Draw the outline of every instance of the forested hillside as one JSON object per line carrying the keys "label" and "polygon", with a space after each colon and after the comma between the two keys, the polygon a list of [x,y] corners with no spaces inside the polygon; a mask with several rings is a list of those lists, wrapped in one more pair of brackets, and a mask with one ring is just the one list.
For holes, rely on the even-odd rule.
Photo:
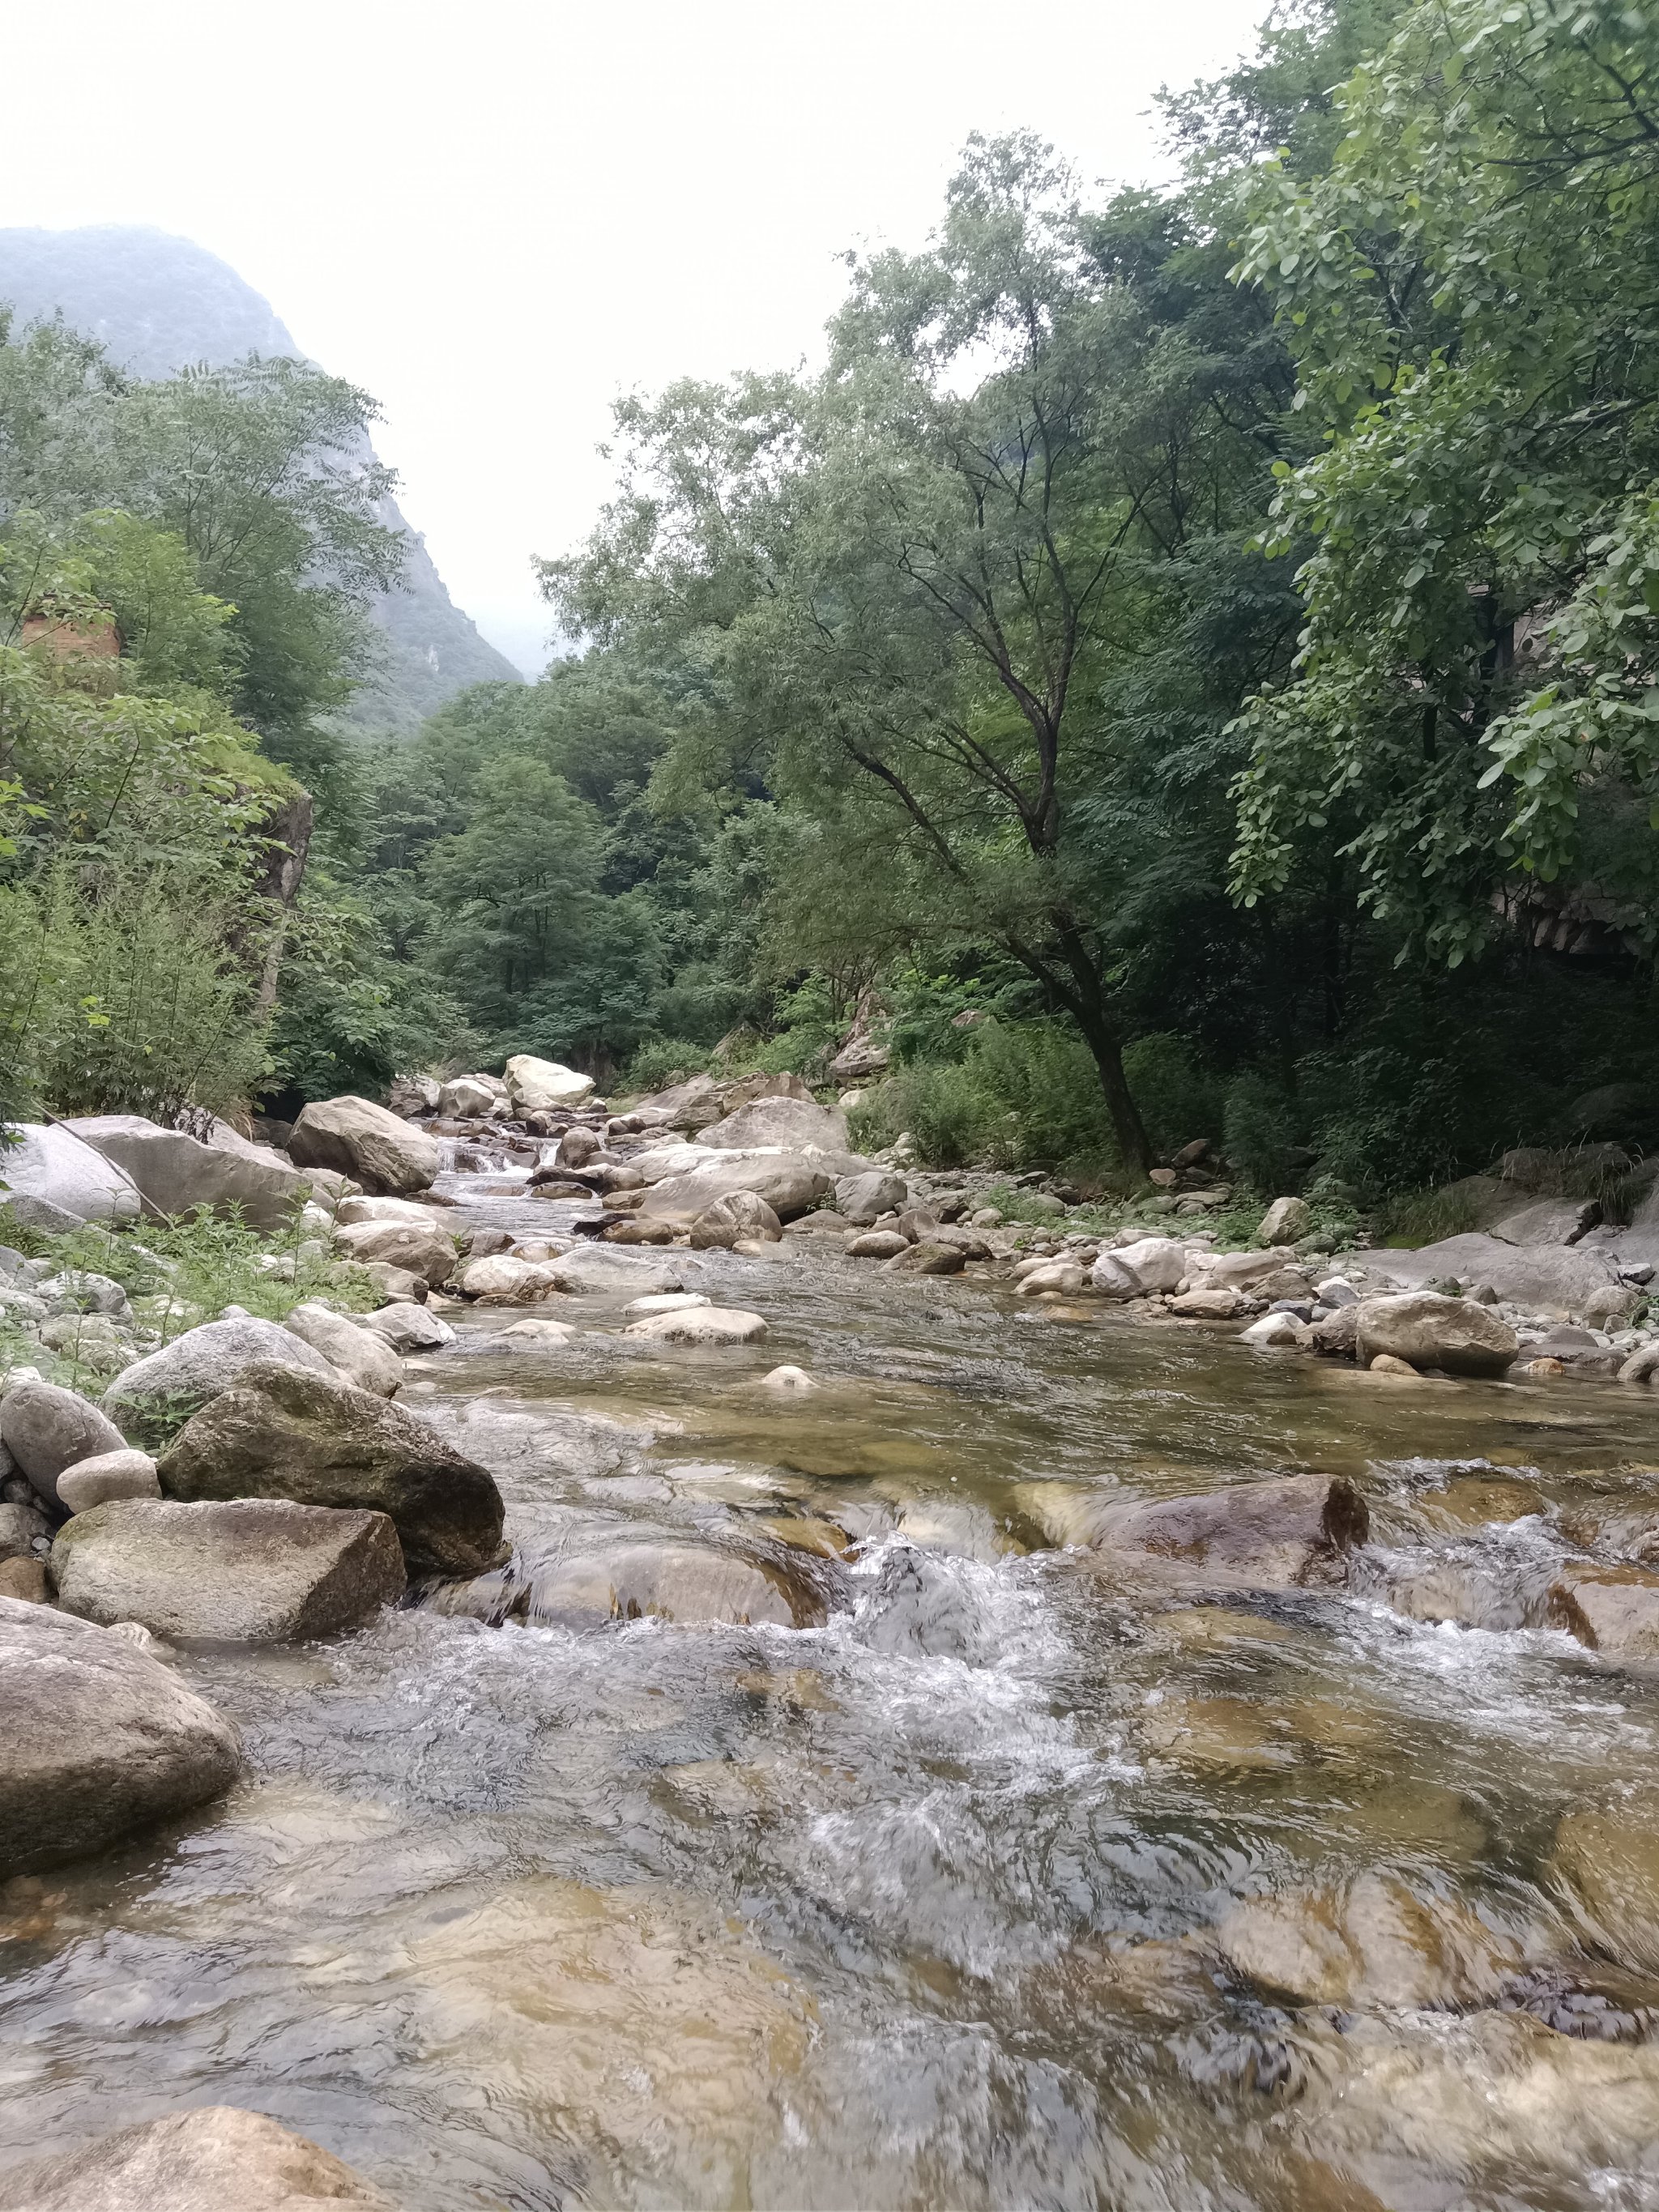
{"label": "forested hillside", "polygon": [[[97,341],[114,368],[144,380],[165,379],[198,363],[219,369],[249,357],[304,359],[293,337],[267,301],[223,261],[188,240],[137,226],[100,224],[66,231],[0,228],[0,296],[19,326],[60,317],[69,328]],[[356,690],[336,708],[348,725],[371,732],[411,732],[428,714],[471,684],[517,679],[516,672],[453,603],[420,537],[410,528],[388,488],[377,502],[375,519],[403,541],[396,583],[365,601],[378,647]],[[366,430],[361,453],[371,465],[375,458]]]}
{"label": "forested hillside", "polygon": [[[295,362],[126,386],[89,344],[14,326],[0,356],[6,984],[13,1095],[52,1103],[276,1102],[383,1087],[397,1071],[537,1053],[642,1085],[712,1060],[824,1080],[849,1035],[866,1139],[911,1131],[925,1155],[1130,1181],[1188,1138],[1206,1134],[1261,1188],[1343,1187],[1370,1198],[1445,1179],[1520,1141],[1659,1138],[1650,994],[1659,890],[1659,532],[1651,273],[1659,244],[1654,17],[1621,5],[1340,0],[1276,20],[1235,75],[1166,101],[1182,185],[1091,198],[1037,138],[971,142],[927,246],[854,259],[818,369],[680,385],[618,409],[617,494],[586,545],[544,566],[550,612],[584,649],[534,686],[479,685],[395,750],[327,738],[364,654],[363,610],[396,562],[374,477],[337,465],[371,416],[366,397]],[[123,649],[115,663],[29,641],[108,611]],[[304,887],[274,897],[272,852],[295,848],[299,786],[317,803]]]}

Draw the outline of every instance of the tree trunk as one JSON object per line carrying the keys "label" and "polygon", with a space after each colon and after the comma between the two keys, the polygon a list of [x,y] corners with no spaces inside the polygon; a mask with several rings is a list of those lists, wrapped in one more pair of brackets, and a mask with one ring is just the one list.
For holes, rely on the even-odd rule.
{"label": "tree trunk", "polygon": [[[1098,967],[1075,923],[1068,920],[1058,924],[1056,934],[1074,988],[1061,994],[1091,1051],[1105,1097],[1122,1164],[1133,1175],[1144,1181],[1152,1164],[1150,1143],[1123,1067],[1121,1042],[1105,1006]],[[1052,986],[1056,979],[1036,965],[1033,969]]]}
{"label": "tree trunk", "polygon": [[1086,1010],[1079,1016],[1079,1025],[1094,1058],[1123,1165],[1138,1178],[1145,1181],[1152,1164],[1151,1147],[1139,1108],[1134,1099],[1123,1067],[1121,1048],[1115,1034],[1103,1018]]}

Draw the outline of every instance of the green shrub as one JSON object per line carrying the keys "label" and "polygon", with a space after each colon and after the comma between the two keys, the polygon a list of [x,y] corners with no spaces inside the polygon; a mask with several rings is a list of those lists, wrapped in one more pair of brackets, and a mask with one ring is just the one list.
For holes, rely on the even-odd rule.
{"label": "green shrub", "polygon": [[621,1095],[641,1095],[675,1085],[707,1069],[712,1058],[708,1048],[679,1038],[666,1037],[650,1040],[638,1047],[627,1062],[616,1088]]}

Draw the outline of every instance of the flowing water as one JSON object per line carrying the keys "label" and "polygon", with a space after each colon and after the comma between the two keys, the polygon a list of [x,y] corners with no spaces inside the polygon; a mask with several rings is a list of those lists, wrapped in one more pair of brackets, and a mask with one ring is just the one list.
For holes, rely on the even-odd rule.
{"label": "flowing water", "polygon": [[[1398,1383],[1085,1308],[1034,1310],[992,1284],[902,1278],[793,1246],[775,1257],[638,1253],[771,1322],[758,1346],[683,1351],[622,1338],[619,1300],[562,1301],[582,1332],[563,1348],[503,1340],[511,1315],[466,1314],[458,1346],[410,1365],[410,1400],[499,1475],[522,1571],[460,1612],[427,1603],[325,1645],[180,1654],[179,1668],[243,1729],[252,1777],[230,1798],[94,1865],[61,1870],[0,1931],[0,2161],[61,2147],[191,2102],[251,2106],[319,2140],[413,2208],[647,2206],[1263,2208],[1644,2206],[1659,2202],[1659,1979],[1576,1915],[1550,1864],[1561,1819],[1659,1784],[1659,1696],[1532,1619],[1578,1504],[1630,1533],[1659,1498],[1659,1402],[1628,1389]],[[1370,1501],[1374,1539],[1349,1589],[1240,1596],[1128,1578],[1048,1535],[1103,1492],[1173,1494],[1305,1468],[1350,1474]],[[591,1631],[548,1617],[537,1593],[624,1537],[693,1559],[757,1559],[819,1626],[686,1626],[647,1617]],[[1317,1892],[1383,1927],[1356,1979],[1275,1990],[1227,1917]],[[471,1218],[545,1234],[573,1210],[447,1177]],[[1428,1573],[1457,1576],[1484,1627],[1417,1620],[1386,1601]],[[818,1389],[780,1395],[759,1380],[781,1361],[809,1369]]]}

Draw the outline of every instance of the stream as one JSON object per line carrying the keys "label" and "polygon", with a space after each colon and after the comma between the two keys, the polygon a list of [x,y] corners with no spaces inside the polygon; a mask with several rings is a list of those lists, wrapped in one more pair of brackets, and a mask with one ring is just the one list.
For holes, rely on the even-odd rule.
{"label": "stream", "polygon": [[[1659,1501],[1659,1396],[1615,1387],[1394,1382],[1179,1326],[1133,1325],[1098,1306],[1038,1307],[991,1283],[896,1277],[792,1238],[771,1258],[642,1250],[626,1255],[770,1323],[754,1346],[684,1349],[622,1337],[621,1298],[561,1299],[581,1333],[563,1347],[503,1339],[519,1311],[454,1313],[459,1343],[409,1364],[404,1398],[498,1476],[530,1597],[521,1618],[491,1620],[486,1591],[410,1607],[326,1645],[180,1652],[179,1668],[243,1729],[252,1778],[228,1798],[94,1863],[60,1869],[0,1940],[0,2160],[21,2159],[198,2102],[252,2106],[319,2141],[416,2212],[507,2207],[1043,2207],[1341,2212],[1358,2206],[1637,2209],[1658,2203],[1659,1974],[1584,1938],[1549,1864],[1562,1818],[1659,1783],[1659,1695],[1553,1629],[1520,1625],[1575,1502],[1641,1513]],[[1370,1504],[1372,1541],[1349,1587],[1255,1595],[1132,1578],[1044,1534],[1102,1492],[1170,1496],[1304,1469],[1351,1476]],[[816,1607],[819,1626],[696,1626],[645,1618],[592,1631],[542,1616],[537,1590],[617,1537],[758,1557]],[[1214,1936],[1243,1902],[1320,1893],[1388,1921],[1361,1980],[1315,1997],[1244,1972]],[[578,1209],[453,1173],[460,1218],[530,1236],[566,1230]],[[1386,1598],[1417,1570],[1462,1576],[1492,1626],[1413,1620]],[[801,1517],[831,1525],[820,1556],[778,1537]],[[810,1394],[762,1385],[781,1362],[809,1370]]]}

